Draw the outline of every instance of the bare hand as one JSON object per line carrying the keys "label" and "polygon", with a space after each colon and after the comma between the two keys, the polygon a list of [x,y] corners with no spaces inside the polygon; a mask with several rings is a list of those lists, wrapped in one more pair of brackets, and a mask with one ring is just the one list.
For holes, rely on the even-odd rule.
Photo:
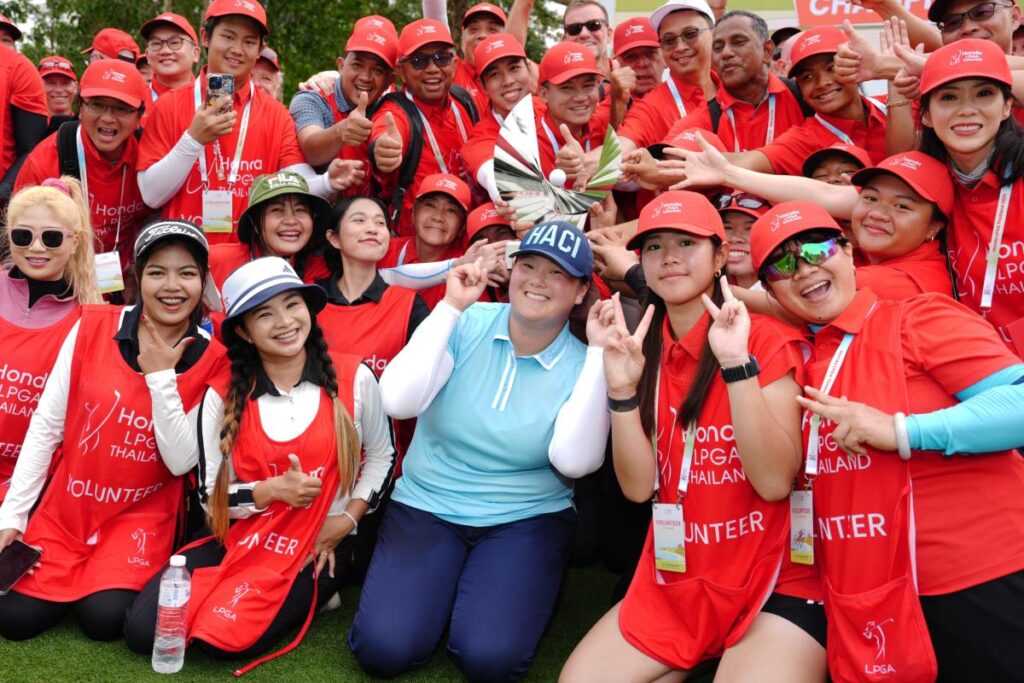
{"label": "bare hand", "polygon": [[643,342],[649,330],[654,313],[653,305],[649,306],[634,333],[630,334],[626,325],[619,294],[617,292],[612,298],[614,320],[613,329],[609,330],[605,339],[603,358],[609,396],[623,401],[635,395],[645,364],[645,358],[643,354]]}
{"label": "bare hand", "polygon": [[189,345],[196,340],[192,337],[184,337],[172,346],[167,344],[159,334],[154,323],[143,313],[140,317],[140,322],[138,330],[138,339],[140,352],[137,358],[140,370],[145,374],[176,368]]}
{"label": "bare hand", "polygon": [[[0,530],[0,551],[1,551],[15,541],[22,539],[22,533],[16,529],[10,528],[6,529]],[[26,573],[31,574],[40,566],[40,561],[37,561]],[[37,546],[32,546],[37,550],[41,550],[41,548]]]}
{"label": "bare hand", "polygon": [[320,91],[328,94],[333,92],[335,80],[340,76],[339,71],[333,71],[329,70],[315,74],[305,81],[298,85],[299,90],[308,91]]}
{"label": "bare hand", "polygon": [[274,498],[296,508],[308,507],[321,492],[322,484],[320,478],[307,476],[302,469],[298,456],[294,454],[289,454],[290,467],[284,474],[276,477]]}
{"label": "bare hand", "polygon": [[745,364],[748,360],[748,346],[750,327],[750,318],[744,303],[736,298],[730,289],[726,276],[722,275],[721,280],[721,287],[724,299],[721,307],[716,306],[707,294],[702,294],[702,300],[713,321],[708,331],[708,342],[721,367],[732,367]]}
{"label": "bare hand", "polygon": [[366,174],[363,161],[337,158],[330,163],[327,171],[329,184],[332,190],[340,192],[359,185],[365,180]]}
{"label": "bare hand", "polygon": [[626,272],[640,261],[635,253],[617,244],[600,242],[595,240],[591,245],[595,258],[595,269],[600,277],[606,281],[621,281],[625,279]]}
{"label": "bare hand", "polygon": [[337,125],[342,143],[346,146],[360,146],[368,140],[372,131],[372,123],[366,115],[368,100],[367,92],[361,91],[359,98],[358,106],[350,112],[348,117]]}
{"label": "bare hand", "polygon": [[386,131],[375,140],[374,147],[374,159],[377,169],[382,173],[390,173],[400,168],[403,158],[403,140],[390,111],[385,114]]}
{"label": "bare hand", "polygon": [[612,60],[612,70],[609,75],[609,79],[611,83],[611,93],[612,97],[624,103],[628,103],[631,93],[636,88],[636,75],[633,69],[628,66],[622,67],[617,60]]}
{"label": "bare hand", "polygon": [[569,181],[574,181],[579,174],[583,172],[585,165],[585,152],[581,144],[574,138],[566,125],[561,124],[559,129],[564,141],[556,156],[556,167],[564,171]]}
{"label": "bare hand", "polygon": [[706,141],[701,134],[697,133],[698,140],[703,152],[688,152],[675,148],[667,148],[665,152],[666,156],[682,160],[686,179],[672,187],[672,189],[687,189],[693,187],[713,187],[726,184],[726,175],[731,165],[721,152]]}
{"label": "bare hand", "polygon": [[335,551],[337,547],[351,532],[354,525],[347,515],[327,516],[314,542],[312,550],[316,562],[315,573],[320,574],[326,565],[330,577],[334,579],[336,563]]}
{"label": "bare hand", "polygon": [[[606,197],[600,202],[592,204],[589,210],[591,231],[598,229],[610,228],[616,225],[617,215],[617,206],[613,194],[609,191]],[[590,231],[587,236],[590,237]]]}
{"label": "bare hand", "polygon": [[478,258],[474,263],[459,265],[452,269],[448,274],[444,302],[448,304],[457,310],[463,311],[479,299],[486,288],[488,281],[482,258]]}
{"label": "bare hand", "polygon": [[883,451],[897,451],[897,441],[893,416],[866,405],[830,396],[810,386],[805,386],[804,391],[810,398],[798,396],[797,401],[803,407],[835,423],[833,437],[839,447],[848,455],[863,455],[867,453],[867,446]]}
{"label": "bare hand", "polygon": [[196,113],[187,131],[189,135],[200,144],[205,145],[209,144],[223,136],[231,133],[237,119],[237,113],[233,109],[223,112],[218,108],[204,105]]}
{"label": "bare hand", "polygon": [[842,28],[848,39],[846,43],[840,45],[836,53],[834,63],[834,71],[837,81],[845,84],[862,82],[875,78],[880,55],[863,34],[857,31],[848,20],[844,20]]}

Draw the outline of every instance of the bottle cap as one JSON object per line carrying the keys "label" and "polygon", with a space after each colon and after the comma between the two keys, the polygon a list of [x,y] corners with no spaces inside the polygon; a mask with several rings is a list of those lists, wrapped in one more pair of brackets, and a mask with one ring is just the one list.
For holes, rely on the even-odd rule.
{"label": "bottle cap", "polygon": [[170,567],[185,567],[186,563],[186,558],[182,555],[173,555],[170,559]]}

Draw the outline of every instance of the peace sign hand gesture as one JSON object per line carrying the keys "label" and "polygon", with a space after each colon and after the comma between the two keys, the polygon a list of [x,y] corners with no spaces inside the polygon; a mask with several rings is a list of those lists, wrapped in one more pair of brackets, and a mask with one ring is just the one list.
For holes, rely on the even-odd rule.
{"label": "peace sign hand gesture", "polygon": [[896,451],[898,447],[895,425],[893,417],[868,405],[830,396],[810,386],[805,386],[804,391],[810,398],[799,396],[795,398],[801,406],[835,423],[835,428],[832,435],[838,446],[848,455],[866,455],[866,447],[870,446],[883,451]]}
{"label": "peace sign hand gesture", "polygon": [[711,348],[722,367],[734,367],[749,362],[748,345],[750,329],[750,317],[743,302],[734,296],[726,278],[723,274],[721,284],[724,300],[721,307],[716,306],[707,294],[702,294],[702,300],[713,321],[708,332],[708,340]]}
{"label": "peace sign hand gesture", "polygon": [[627,329],[619,296],[617,292],[612,298],[612,321],[605,336],[603,359],[609,396],[618,400],[625,400],[635,395],[645,364],[645,358],[643,354],[643,342],[649,330],[654,313],[654,306],[648,307],[635,332],[631,335]]}
{"label": "peace sign hand gesture", "polygon": [[137,358],[140,370],[145,374],[176,368],[189,345],[195,341],[195,337],[184,337],[172,346],[166,343],[159,334],[155,325],[146,315],[142,313],[138,330],[138,339],[140,352]]}

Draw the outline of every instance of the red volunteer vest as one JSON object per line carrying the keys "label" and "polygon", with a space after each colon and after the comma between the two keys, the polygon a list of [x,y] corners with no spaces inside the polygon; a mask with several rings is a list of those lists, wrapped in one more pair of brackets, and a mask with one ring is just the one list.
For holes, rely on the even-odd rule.
{"label": "red volunteer vest", "polygon": [[[184,477],[173,476],[159,456],[153,431],[151,397],[143,375],[126,365],[113,338],[118,329],[122,307],[88,305],[81,307],[81,319],[72,363],[62,458],[38,509],[30,520],[25,533],[25,542],[43,547],[40,569],[18,582],[17,591],[33,597],[62,602],[74,601],[101,590],[114,589],[140,590],[159,568],[166,564],[175,544],[176,526],[183,509]],[[210,378],[223,369],[224,349],[213,341],[198,363],[177,378],[178,389],[185,412],[196,406]]]}
{"label": "red volunteer vest", "polygon": [[[786,501],[767,502],[758,495],[747,480],[735,443],[727,389],[723,380],[714,379],[698,419],[688,492],[683,502],[686,549],[686,573],[663,572],[656,570],[653,531],[649,530],[640,562],[620,610],[619,627],[624,637],[642,652],[673,668],[690,669],[706,659],[716,657],[742,637],[772,591],[779,569],[788,532],[788,506]],[[665,321],[656,425],[659,478],[658,502],[676,503],[686,427],[675,417],[693,381],[700,349],[707,334],[710,318],[707,314],[679,343],[673,340]],[[786,358],[784,347],[800,339],[796,332],[755,315],[751,333],[751,352],[771,368],[761,384],[771,383],[795,367]]]}
{"label": "red volunteer vest", "polygon": [[[188,618],[188,639],[197,638],[226,651],[239,652],[251,646],[266,630],[279,611],[312,548],[335,497],[339,483],[336,439],[332,401],[322,391],[319,412],[307,430],[296,438],[285,442],[271,441],[262,428],[257,401],[250,401],[243,415],[231,456],[231,464],[241,481],[259,481],[283,473],[289,466],[288,454],[299,454],[304,471],[319,477],[324,484],[321,493],[308,508],[294,508],[282,502],[274,502],[264,512],[232,523],[225,544],[227,553],[219,565],[194,571]],[[358,356],[332,355],[338,382],[339,398],[351,413],[354,399],[354,380],[360,361]]]}
{"label": "red volunteer vest", "polygon": [[47,327],[30,329],[20,327],[0,317],[0,339],[2,343],[2,359],[0,363],[0,503],[5,498],[19,453],[30,423],[31,417],[38,404],[39,398],[65,338],[79,317],[79,309],[75,308],[59,321]]}
{"label": "red volunteer vest", "polygon": [[409,321],[416,295],[414,291],[395,286],[388,286],[378,304],[369,303],[351,306],[342,306],[329,303],[316,317],[321,327],[329,346],[333,352],[357,355],[367,362],[379,377],[388,364],[404,346],[408,337]]}
{"label": "red volunteer vest", "polygon": [[[828,625],[828,666],[834,681],[896,681],[910,683],[936,680],[937,665],[918,597],[916,582],[913,495],[909,464],[893,453],[869,449],[865,456],[846,456],[833,439],[834,424],[822,418],[818,439],[820,446],[819,474],[814,483],[814,510]],[[865,403],[887,413],[910,412],[901,341],[902,302],[876,303],[855,335],[830,394]],[[816,334],[814,356],[807,366],[809,384],[820,387],[830,362],[843,336],[843,331],[829,325]],[[868,383],[859,378],[866,370],[889,381]],[[805,443],[810,434],[810,419],[805,419]]]}

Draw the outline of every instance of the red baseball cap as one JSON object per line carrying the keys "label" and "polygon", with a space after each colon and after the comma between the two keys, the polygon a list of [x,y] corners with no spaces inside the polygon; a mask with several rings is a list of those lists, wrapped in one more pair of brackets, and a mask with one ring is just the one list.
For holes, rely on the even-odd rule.
{"label": "red baseball cap", "polygon": [[443,193],[453,198],[464,210],[469,211],[471,200],[470,189],[466,183],[456,176],[451,174],[431,174],[424,178],[416,191],[415,200],[428,194],[437,193]]}
{"label": "red baseball cap", "polygon": [[365,52],[373,54],[379,57],[391,68],[395,66],[398,56],[398,42],[397,35],[391,33],[384,27],[372,27],[364,23],[363,27],[356,27],[346,43],[345,48],[346,53],[351,52]]}
{"label": "red baseball cap", "polygon": [[723,153],[729,152],[721,140],[714,132],[699,128],[693,127],[684,130],[676,135],[666,140],[666,142],[658,143],[648,146],[648,149],[655,158],[662,158],[664,149],[668,147],[675,147],[688,151],[699,152],[703,151],[697,137],[698,132],[712,147]]}
{"label": "red baseball cap", "polygon": [[847,157],[853,160],[861,169],[872,166],[872,161],[867,151],[857,146],[844,143],[836,143],[828,147],[820,149],[810,154],[803,163],[802,170],[802,175],[809,178],[812,172],[828,157],[838,155]]}
{"label": "red baseball cap", "polygon": [[475,5],[467,10],[463,16],[462,25],[464,27],[473,15],[485,13],[492,15],[499,19],[504,26],[507,22],[507,16],[503,9],[492,3],[483,2]]}
{"label": "red baseball cap", "polygon": [[777,204],[755,222],[750,233],[751,259],[755,270],[759,270],[769,255],[780,245],[801,232],[824,229],[842,234],[842,230],[834,219],[824,208],[810,201],[793,201]]}
{"label": "red baseball cap", "polygon": [[965,78],[981,78],[996,81],[1012,87],[1013,80],[1006,56],[998,45],[988,39],[962,39],[940,48],[929,55],[920,80],[920,92],[922,96],[942,85]]}
{"label": "red baseball cap", "polygon": [[852,178],[853,185],[863,187],[873,178],[881,174],[892,174],[907,184],[921,197],[935,204],[946,217],[950,216],[954,203],[954,187],[946,165],[932,157],[919,151],[910,151],[890,156],[876,166],[859,171]]}
{"label": "red baseball cap", "polygon": [[134,65],[118,59],[101,59],[90,64],[83,74],[80,85],[80,96],[84,98],[95,97],[110,97],[136,108],[140,107],[148,92],[148,87],[139,71]]}
{"label": "red baseball cap", "polygon": [[114,28],[104,28],[94,36],[91,46],[82,51],[81,54],[88,54],[97,51],[109,58],[118,58],[122,52],[130,52],[133,64],[140,57],[141,53],[136,42],[127,32]]}
{"label": "red baseball cap", "polygon": [[39,62],[38,67],[40,76],[44,78],[50,75],[62,75],[77,81],[78,78],[71,61],[61,56],[54,55],[42,58]]}
{"label": "red baseball cap", "polygon": [[723,241],[727,240],[721,217],[717,210],[703,194],[682,190],[664,192],[641,209],[636,234],[626,243],[626,248],[632,250],[639,249],[647,233],[668,230],[678,231],[704,237],[717,236]]}
{"label": "red baseball cap", "polygon": [[601,77],[601,73],[597,68],[596,60],[593,54],[589,49],[577,43],[564,41],[558,43],[546,52],[540,64],[539,73],[539,83],[549,82],[556,85],[580,75],[594,75]]}
{"label": "red baseball cap", "polygon": [[143,24],[140,30],[142,37],[148,41],[150,33],[161,24],[169,25],[185,34],[195,45],[199,44],[196,32],[188,20],[181,15],[169,12],[164,12]]}
{"label": "red baseball cap", "polygon": [[6,16],[0,13],[0,28],[6,29],[11,33],[15,41],[20,40],[24,36],[22,32],[14,22]]}
{"label": "red baseball cap", "polygon": [[638,47],[660,47],[658,36],[650,22],[646,17],[634,17],[618,24],[615,28],[613,38],[614,54],[616,58],[626,51]]}
{"label": "red baseball cap", "polygon": [[399,37],[399,57],[407,57],[423,46],[432,43],[442,43],[454,47],[454,43],[447,27],[441,22],[430,19],[419,19],[407,25],[403,28]]}
{"label": "red baseball cap", "polygon": [[356,21],[353,27],[353,32],[359,31],[363,29],[370,29],[383,30],[387,31],[396,38],[398,37],[398,32],[391,20],[381,15],[367,15]]}
{"label": "red baseball cap", "polygon": [[263,29],[265,36],[270,34],[265,8],[256,0],[213,0],[204,14],[204,23],[214,18],[231,15],[239,15],[254,20]]}
{"label": "red baseball cap", "polygon": [[488,202],[477,207],[467,215],[467,239],[470,240],[478,233],[485,228],[497,225],[511,227],[510,221],[499,214],[493,202]]}
{"label": "red baseball cap", "polygon": [[492,64],[499,59],[507,57],[516,57],[525,59],[526,55],[522,46],[516,38],[506,33],[497,33],[489,36],[476,46],[474,50],[474,60],[477,71],[480,75]]}
{"label": "red baseball cap", "polygon": [[808,58],[822,54],[834,54],[842,44],[846,43],[849,39],[843,31],[833,26],[820,26],[805,31],[796,39],[791,51],[791,65],[788,76],[792,77],[800,62]]}

